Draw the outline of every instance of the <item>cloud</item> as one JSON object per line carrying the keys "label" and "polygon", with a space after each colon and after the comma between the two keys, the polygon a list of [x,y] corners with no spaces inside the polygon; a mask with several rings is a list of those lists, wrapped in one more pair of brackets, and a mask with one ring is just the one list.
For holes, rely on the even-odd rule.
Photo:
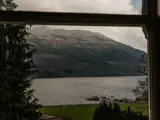
{"label": "cloud", "polygon": [[[140,10],[141,2],[140,0],[15,0],[15,1],[19,6],[18,10],[23,10],[42,11],[63,12],[79,12],[98,13],[104,13],[123,14],[140,14]],[[146,51],[147,49],[147,42],[145,39],[141,28],[129,27],[92,27],[72,26],[52,26],[52,28],[57,28],[72,29],[76,29],[89,30],[95,32],[100,32],[105,35],[112,38],[117,41],[127,44],[135,48],[140,49]]]}
{"label": "cloud", "polygon": [[64,12],[79,12],[100,13],[115,13],[132,14],[138,14],[138,11],[134,9],[135,8],[131,5],[131,1],[129,0],[15,0],[15,2],[19,5],[19,9],[21,10],[44,11]]}

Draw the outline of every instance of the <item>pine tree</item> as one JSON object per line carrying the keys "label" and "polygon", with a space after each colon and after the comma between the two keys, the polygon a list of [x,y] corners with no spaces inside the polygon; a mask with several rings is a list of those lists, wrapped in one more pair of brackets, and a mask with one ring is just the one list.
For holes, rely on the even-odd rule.
{"label": "pine tree", "polygon": [[[7,117],[8,116],[10,115],[10,108],[11,108],[9,104],[10,94],[9,87],[9,83],[8,85],[7,80],[6,67],[7,69],[5,62],[5,58],[6,48],[5,41],[6,43],[4,33],[5,33],[4,24],[0,24],[0,120],[5,120]],[[4,10],[4,4],[3,0],[0,0],[0,10]]]}
{"label": "pine tree", "polygon": [[[139,99],[143,100],[148,101],[148,78],[146,78],[145,81],[140,81],[142,80],[138,81],[138,85],[133,91],[135,95],[137,98],[138,99]],[[140,60],[140,63],[138,71],[143,74],[143,75],[148,76],[148,59],[147,61],[148,56],[149,55],[146,54],[142,55],[142,56]]]}
{"label": "pine tree", "polygon": [[[35,66],[32,58],[35,51],[35,48],[27,42],[26,38],[28,37],[29,33],[27,32],[29,28],[29,26],[22,24],[5,24],[1,27],[0,31],[2,31],[0,36],[1,40],[1,50],[2,54],[1,58],[0,81],[4,83],[4,86],[0,86],[0,93],[2,90],[1,98],[4,98],[1,100],[0,98],[0,107],[5,108],[0,111],[0,115],[3,115],[2,120],[39,120],[41,116],[41,113],[37,112],[37,110],[40,106],[41,105],[37,104],[38,101],[33,95],[34,90],[30,89],[30,87],[32,83],[32,79],[36,71],[36,67]],[[6,0],[5,2],[1,0],[0,3],[2,9],[3,7],[3,10],[13,10],[18,7],[17,6],[13,1],[14,0]],[[4,102],[5,98],[7,102]],[[7,94],[7,97],[4,95]],[[2,100],[2,104],[1,106],[1,102]]]}
{"label": "pine tree", "polygon": [[131,109],[128,105],[128,109],[126,110],[121,110],[120,106],[117,104],[113,104],[112,106],[108,105],[107,106],[104,102],[104,104],[99,105],[95,110],[93,117],[93,120],[147,120],[148,118],[148,116],[143,116],[141,111],[140,114],[131,110]]}

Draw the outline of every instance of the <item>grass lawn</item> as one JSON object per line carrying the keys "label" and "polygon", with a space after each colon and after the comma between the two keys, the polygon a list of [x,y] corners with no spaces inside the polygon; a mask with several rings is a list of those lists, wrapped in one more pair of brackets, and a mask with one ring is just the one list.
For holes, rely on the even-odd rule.
{"label": "grass lawn", "polygon": [[[61,110],[61,106],[49,106],[43,107],[39,110],[44,114],[56,116],[63,116],[71,118],[73,120],[92,120],[93,114],[95,110],[98,105],[94,104],[91,104],[87,105],[71,105],[63,106],[63,107]],[[136,111],[142,111],[144,115],[145,114],[147,113],[147,106],[148,108],[147,104],[122,104],[120,105],[121,109],[127,109],[128,105],[132,106],[131,107],[131,110]],[[62,110],[62,112],[60,111]]]}

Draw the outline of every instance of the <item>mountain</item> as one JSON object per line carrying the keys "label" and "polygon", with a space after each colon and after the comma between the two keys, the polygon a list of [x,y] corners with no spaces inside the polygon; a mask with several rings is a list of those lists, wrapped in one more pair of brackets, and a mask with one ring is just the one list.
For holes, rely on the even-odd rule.
{"label": "mountain", "polygon": [[100,33],[81,30],[76,30],[54,29],[50,29],[46,27],[40,27],[32,29],[30,32],[32,34],[28,37],[28,41],[35,46],[37,50],[34,56],[34,60],[37,66],[38,72],[37,77],[42,78],[47,77],[45,78],[56,77],[78,77],[99,76],[135,76],[140,75],[136,70],[140,60],[141,55],[145,53],[144,52],[133,48],[124,44],[115,41],[108,37],[107,37]]}

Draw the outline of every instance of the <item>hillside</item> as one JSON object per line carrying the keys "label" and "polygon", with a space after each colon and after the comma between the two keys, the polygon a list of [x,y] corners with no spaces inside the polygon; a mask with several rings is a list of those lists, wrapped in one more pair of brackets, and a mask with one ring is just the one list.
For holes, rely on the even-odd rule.
{"label": "hillside", "polygon": [[34,56],[34,60],[37,66],[39,73],[38,71],[37,77],[43,78],[46,77],[75,77],[79,76],[83,77],[92,76],[136,76],[141,74],[136,72],[136,68],[139,62],[141,56],[144,52],[138,50],[126,45],[117,42],[105,36],[100,33],[96,33],[88,31],[78,30],[51,29],[47,28],[35,28],[30,31],[32,34],[28,39],[30,43],[35,45],[37,50],[36,54]]}

